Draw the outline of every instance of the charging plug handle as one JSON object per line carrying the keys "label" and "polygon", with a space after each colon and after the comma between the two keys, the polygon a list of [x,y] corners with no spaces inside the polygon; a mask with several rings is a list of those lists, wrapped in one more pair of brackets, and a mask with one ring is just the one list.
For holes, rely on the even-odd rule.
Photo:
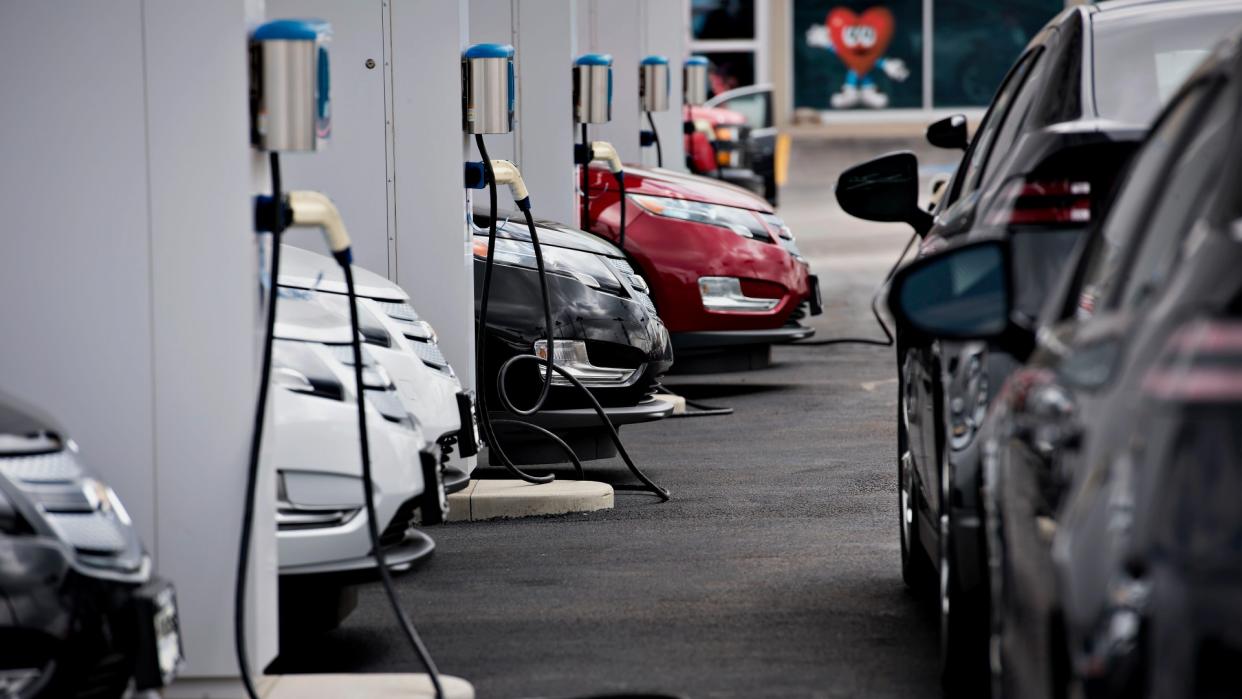
{"label": "charging plug handle", "polygon": [[290,220],[292,225],[320,227],[323,231],[329,248],[336,257],[349,257],[351,241],[339,211],[328,197],[320,192],[304,190],[288,192],[287,200],[291,215]]}
{"label": "charging plug handle", "polygon": [[497,159],[490,160],[493,176],[496,183],[508,185],[516,205],[524,211],[530,208],[529,195],[519,170],[511,161]]}
{"label": "charging plug handle", "polygon": [[622,172],[623,166],[620,158],[615,148],[609,142],[603,141],[593,141],[591,145],[593,160],[603,161],[607,163],[610,170],[614,175]]}

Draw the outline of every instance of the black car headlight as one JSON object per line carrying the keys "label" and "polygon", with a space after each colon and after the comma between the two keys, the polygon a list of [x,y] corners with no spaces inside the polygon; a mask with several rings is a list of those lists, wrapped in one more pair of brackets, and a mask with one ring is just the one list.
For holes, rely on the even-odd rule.
{"label": "black car headlight", "polygon": [[628,197],[643,210],[654,215],[720,227],[743,237],[767,241],[772,241],[765,224],[750,210],[686,200],[634,194]]}
{"label": "black car headlight", "polygon": [[[616,295],[623,295],[624,289],[610,266],[601,256],[592,253],[544,245],[542,250],[545,269],[549,273],[572,278],[590,287]],[[493,258],[496,263],[530,269],[537,269],[534,245],[530,242],[497,237]],[[480,259],[485,258],[488,252],[488,236],[475,235],[474,240],[474,255]]]}
{"label": "black car headlight", "polygon": [[276,385],[295,392],[333,400],[344,400],[344,387],[329,367],[315,353],[311,344],[302,342],[286,340],[276,340],[273,344],[271,380]]}

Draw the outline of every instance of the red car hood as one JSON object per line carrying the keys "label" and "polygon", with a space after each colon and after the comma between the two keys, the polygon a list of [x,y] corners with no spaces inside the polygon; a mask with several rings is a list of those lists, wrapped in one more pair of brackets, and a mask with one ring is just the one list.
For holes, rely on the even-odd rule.
{"label": "red car hood", "polygon": [[723,108],[698,105],[686,107],[689,114],[690,120],[703,119],[715,126],[728,125],[743,125],[747,122],[745,116],[735,111]]}
{"label": "red car hood", "polygon": [[764,199],[747,190],[714,178],[677,172],[665,169],[646,169],[627,163],[625,169],[627,193],[642,194],[748,209],[765,213],[775,213],[773,207]]}

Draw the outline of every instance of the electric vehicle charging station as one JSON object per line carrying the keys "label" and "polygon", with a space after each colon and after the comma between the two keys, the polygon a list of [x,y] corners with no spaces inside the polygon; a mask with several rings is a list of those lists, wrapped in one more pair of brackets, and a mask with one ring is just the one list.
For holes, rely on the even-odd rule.
{"label": "electric vehicle charging station", "polygon": [[683,83],[684,87],[683,102],[685,106],[702,106],[708,100],[708,60],[701,56],[690,56],[683,63]]}
{"label": "electric vehicle charging station", "polygon": [[668,60],[665,56],[651,55],[641,60],[639,67],[639,102],[648,122],[648,129],[641,132],[639,141],[643,147],[654,146],[657,157],[657,167],[663,167],[663,151],[658,128],[652,114],[665,111],[669,108],[670,85]]}

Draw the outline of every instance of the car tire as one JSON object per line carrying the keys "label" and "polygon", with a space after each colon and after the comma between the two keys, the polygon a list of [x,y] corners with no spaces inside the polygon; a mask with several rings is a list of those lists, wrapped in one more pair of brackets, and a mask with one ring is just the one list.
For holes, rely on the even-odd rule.
{"label": "car tire", "polygon": [[918,529],[916,493],[913,482],[913,471],[904,416],[904,398],[899,391],[898,414],[898,525],[900,541],[901,567],[903,580],[907,587],[918,596],[929,594],[934,588],[935,576],[931,563],[922,545]]}
{"label": "car tire", "polygon": [[940,516],[940,543],[937,568],[938,590],[937,608],[940,628],[940,655],[942,692],[945,697],[989,697],[992,679],[988,655],[991,639],[986,597],[978,592],[969,593],[962,589],[954,564],[955,556],[951,515],[946,513]]}

